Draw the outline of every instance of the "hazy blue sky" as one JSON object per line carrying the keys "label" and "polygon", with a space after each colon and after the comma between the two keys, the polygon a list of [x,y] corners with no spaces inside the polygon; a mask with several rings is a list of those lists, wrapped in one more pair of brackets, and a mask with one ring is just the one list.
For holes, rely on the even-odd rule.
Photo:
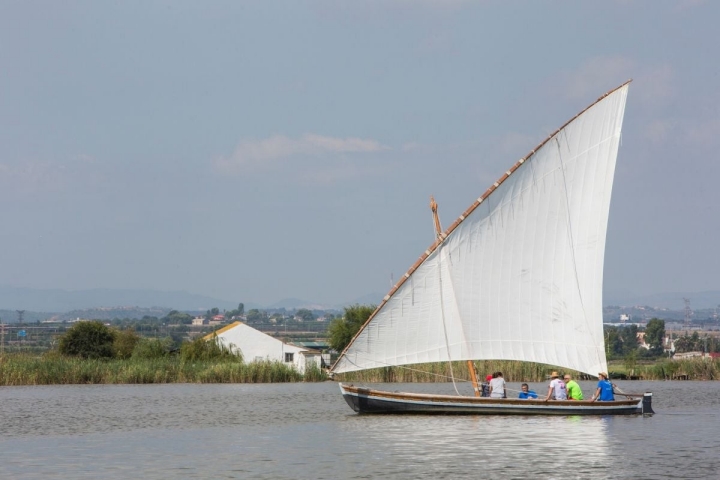
{"label": "hazy blue sky", "polygon": [[604,286],[607,295],[720,289],[720,76],[720,2],[674,1],[533,2],[420,0],[349,2],[14,1],[0,0],[0,285],[40,288],[145,288],[188,291],[223,299],[268,304],[289,296],[324,303],[345,303],[369,293],[384,293],[434,239],[428,196],[434,194],[446,227],[503,172],[559,126],[606,91],[632,77],[610,215]]}

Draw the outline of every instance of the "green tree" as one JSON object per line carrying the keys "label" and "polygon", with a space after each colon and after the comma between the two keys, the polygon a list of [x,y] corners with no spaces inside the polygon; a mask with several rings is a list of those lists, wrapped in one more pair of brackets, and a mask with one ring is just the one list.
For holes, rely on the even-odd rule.
{"label": "green tree", "polygon": [[59,344],[59,352],[63,355],[94,359],[101,358],[110,358],[114,356],[113,341],[114,343],[114,332],[100,321],[82,321],[76,323],[61,336]]}
{"label": "green tree", "polygon": [[692,351],[692,346],[690,343],[690,338],[688,335],[684,335],[674,340],[675,353],[682,353]]}
{"label": "green tree", "polygon": [[628,354],[637,350],[638,346],[637,337],[638,330],[636,325],[627,325],[620,328],[619,332],[622,343],[622,354]]}
{"label": "green tree", "polygon": [[694,331],[691,337],[694,352],[695,351],[700,351],[704,350],[703,347],[703,341],[700,339],[698,331]]}
{"label": "green tree", "polygon": [[136,345],[132,353],[132,358],[147,359],[152,359],[161,358],[168,355],[173,346],[173,341],[169,338],[160,339],[156,338],[142,338]]}
{"label": "green tree", "polygon": [[257,323],[261,323],[267,321],[267,312],[261,312],[257,309],[252,309],[247,313],[246,319],[249,324]]}
{"label": "green tree", "polygon": [[656,318],[652,318],[648,323],[645,330],[645,342],[649,345],[650,349],[654,354],[659,355],[663,353],[663,345],[665,334],[665,321]]}
{"label": "green tree", "polygon": [[296,311],[296,316],[302,319],[302,321],[307,322],[313,321],[315,318],[312,312],[308,309],[298,309],[297,313]]}
{"label": "green tree", "polygon": [[619,332],[617,327],[609,326],[604,329],[606,349],[606,354],[608,358],[614,358],[618,356],[622,355],[623,347]]}
{"label": "green tree", "polygon": [[625,355],[624,360],[624,366],[626,371],[630,376],[635,374],[634,370],[637,364],[638,351],[637,348]]}
{"label": "green tree", "polygon": [[720,343],[719,338],[710,336],[708,334],[707,339],[708,352],[716,352],[720,351]]}
{"label": "green tree", "polygon": [[141,337],[132,329],[126,329],[124,330],[115,330],[114,332],[113,349],[115,357],[121,359],[127,359],[131,357],[136,346]]}
{"label": "green tree", "polygon": [[340,318],[334,319],[330,324],[328,328],[328,345],[333,349],[339,352],[343,351],[355,335],[376,309],[375,305],[363,305],[355,304],[344,308],[344,315]]}
{"label": "green tree", "polygon": [[163,323],[172,324],[188,324],[188,325],[192,323],[193,316],[189,314],[175,310],[171,310],[162,320]]}
{"label": "green tree", "polygon": [[228,319],[230,319],[234,317],[242,316],[244,313],[244,305],[243,303],[239,303],[238,308],[233,310],[227,311],[224,316]]}
{"label": "green tree", "polygon": [[705,351],[705,344],[708,342],[706,337],[701,338],[696,330],[692,335],[688,335],[687,332],[682,336],[675,340],[674,344],[675,346],[675,351],[678,352]]}

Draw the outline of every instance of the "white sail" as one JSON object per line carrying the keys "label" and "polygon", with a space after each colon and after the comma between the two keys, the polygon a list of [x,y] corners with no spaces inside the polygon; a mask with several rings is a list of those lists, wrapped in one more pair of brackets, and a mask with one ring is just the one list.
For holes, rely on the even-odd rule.
{"label": "white sail", "polygon": [[607,370],[602,325],[602,292],[605,243],[612,184],[628,87],[627,83],[610,92],[587,108],[520,161],[478,199],[418,261],[392,290],[332,367],[336,373],[379,367],[430,362],[489,359],[530,361],[564,367],[594,375]]}

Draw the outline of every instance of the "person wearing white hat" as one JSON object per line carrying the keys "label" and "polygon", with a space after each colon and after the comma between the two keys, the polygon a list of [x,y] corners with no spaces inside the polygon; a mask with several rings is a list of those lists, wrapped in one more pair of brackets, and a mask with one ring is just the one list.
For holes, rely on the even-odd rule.
{"label": "person wearing white hat", "polygon": [[554,370],[551,375],[551,379],[545,401],[547,401],[551,399],[556,400],[567,400],[567,392],[565,383],[559,378],[559,374]]}

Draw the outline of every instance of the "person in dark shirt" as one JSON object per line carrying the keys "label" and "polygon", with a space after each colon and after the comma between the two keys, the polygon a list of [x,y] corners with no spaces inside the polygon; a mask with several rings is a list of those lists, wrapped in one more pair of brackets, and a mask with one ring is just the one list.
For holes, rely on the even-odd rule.
{"label": "person in dark shirt", "polygon": [[493,379],[492,375],[487,375],[485,380],[486,381],[481,384],[481,396],[484,397],[489,397],[490,395],[490,387],[489,382]]}

